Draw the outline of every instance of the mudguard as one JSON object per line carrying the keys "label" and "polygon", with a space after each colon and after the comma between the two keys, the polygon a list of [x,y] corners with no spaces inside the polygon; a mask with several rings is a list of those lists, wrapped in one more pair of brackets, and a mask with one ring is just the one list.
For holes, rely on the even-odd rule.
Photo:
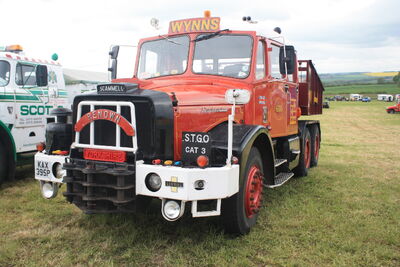
{"label": "mudguard", "polygon": [[9,128],[1,121],[0,122],[0,136],[4,142],[7,148],[7,158],[10,159],[8,163],[8,175],[7,179],[9,180],[14,178],[15,172],[16,161],[17,159],[15,143],[13,137]]}
{"label": "mudguard", "polygon": [[[244,167],[247,161],[250,151],[253,146],[257,147],[262,156],[264,167],[265,182],[268,184],[272,183],[275,176],[274,160],[275,158],[272,141],[268,131],[265,127],[257,125],[243,125],[237,124],[233,126],[233,156],[236,156],[239,160],[241,168],[240,173],[240,180],[244,175],[242,172],[246,171]],[[209,132],[212,140],[212,165],[224,165],[226,160],[227,152],[228,128],[227,124],[223,123],[214,128]]]}

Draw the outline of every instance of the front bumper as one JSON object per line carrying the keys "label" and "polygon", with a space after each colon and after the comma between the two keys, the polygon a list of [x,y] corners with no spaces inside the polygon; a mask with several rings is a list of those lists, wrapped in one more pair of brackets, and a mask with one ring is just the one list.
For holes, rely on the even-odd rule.
{"label": "front bumper", "polygon": [[[104,162],[79,159],[73,159],[63,156],[48,155],[39,152],[35,156],[35,179],[39,180],[41,184],[48,183],[61,185],[63,183],[67,183],[67,189],[64,193],[68,201],[74,204],[87,213],[106,213],[135,212],[138,204],[136,200],[141,196],[160,198],[164,203],[168,200],[175,200],[181,203],[192,202],[192,217],[213,216],[220,215],[221,200],[236,194],[239,190],[239,165],[219,167],[199,168],[186,168],[180,167],[144,164],[143,161],[138,161],[134,164]],[[162,183],[161,188],[155,192],[149,190],[146,185],[146,177],[153,172],[160,176]],[[216,200],[216,206],[208,211],[199,211],[198,204],[205,200]],[[63,178],[55,178],[53,169],[56,164],[62,164],[67,171]],[[202,187],[198,186],[201,181]]]}
{"label": "front bumper", "polygon": [[[222,167],[196,168],[186,168],[171,166],[149,165],[139,161],[136,164],[136,194],[141,195],[169,199],[173,199],[185,201],[221,199],[229,197],[238,192],[239,188],[239,165],[226,166]],[[159,175],[162,181],[162,186],[157,192],[153,192],[148,189],[145,182],[146,178],[150,173],[155,173]],[[197,181],[201,181],[204,185],[202,188],[196,187]]]}
{"label": "front bumper", "polygon": [[[65,163],[66,156],[52,155],[48,155],[41,152],[39,152],[35,154],[34,159],[35,175],[35,179],[41,181],[61,184],[63,179],[62,177],[58,179],[55,175],[55,171],[56,167],[57,164],[61,164],[61,165]],[[64,171],[63,177],[64,176],[66,172]]]}

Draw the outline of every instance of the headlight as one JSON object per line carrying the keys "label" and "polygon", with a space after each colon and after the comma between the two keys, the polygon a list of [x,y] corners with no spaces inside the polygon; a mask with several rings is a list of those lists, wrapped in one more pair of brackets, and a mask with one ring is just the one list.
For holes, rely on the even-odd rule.
{"label": "headlight", "polygon": [[55,163],[53,166],[53,173],[54,177],[59,178],[57,179],[61,179],[65,174],[65,170],[62,169],[62,164],[58,163]]}
{"label": "headlight", "polygon": [[40,184],[42,195],[44,198],[49,199],[53,198],[57,195],[59,186],[57,183],[54,183],[41,181]]}
{"label": "headlight", "polygon": [[145,182],[147,187],[150,191],[154,192],[158,191],[161,187],[162,185],[162,181],[159,175],[155,173],[151,173],[147,175]]}
{"label": "headlight", "polygon": [[177,202],[173,200],[170,200],[166,202],[163,208],[164,215],[170,220],[176,220],[180,215],[181,210],[180,209],[180,204]]}

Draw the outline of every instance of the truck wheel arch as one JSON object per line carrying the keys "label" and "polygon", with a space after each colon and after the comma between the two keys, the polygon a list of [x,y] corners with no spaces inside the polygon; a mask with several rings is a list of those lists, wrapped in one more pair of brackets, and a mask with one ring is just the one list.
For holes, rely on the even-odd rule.
{"label": "truck wheel arch", "polygon": [[[266,183],[272,183],[275,176],[274,158],[275,158],[272,140],[267,129],[265,127],[257,125],[248,125],[234,124],[233,147],[233,155],[239,158],[240,165],[241,165],[240,175],[241,179],[244,175],[245,167],[250,151],[252,147],[257,147],[261,155],[263,163],[264,173]],[[223,123],[210,130],[210,133],[213,141],[212,150],[218,150],[224,154],[226,161],[227,141],[227,123]]]}
{"label": "truck wheel arch", "polygon": [[8,175],[8,179],[12,179],[14,177],[15,171],[15,167],[17,159],[15,143],[13,137],[9,128],[1,121],[0,122],[0,137],[2,141],[4,146],[5,146],[7,151],[8,167],[8,172],[7,170]]}

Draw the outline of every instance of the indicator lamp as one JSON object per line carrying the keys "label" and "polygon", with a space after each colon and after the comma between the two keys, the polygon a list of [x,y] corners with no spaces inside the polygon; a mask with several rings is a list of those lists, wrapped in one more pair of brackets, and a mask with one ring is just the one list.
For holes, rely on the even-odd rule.
{"label": "indicator lamp", "polygon": [[203,155],[200,155],[197,159],[197,163],[199,167],[206,167],[208,165],[209,161],[208,157]]}
{"label": "indicator lamp", "polygon": [[206,18],[210,18],[211,17],[211,13],[210,10],[205,10],[204,13],[204,17]]}
{"label": "indicator lamp", "polygon": [[173,163],[173,161],[171,160],[166,160],[165,162],[164,160],[164,165],[172,165]]}
{"label": "indicator lamp", "polygon": [[45,150],[45,144],[46,143],[43,142],[39,143],[36,145],[37,151],[41,152]]}
{"label": "indicator lamp", "polygon": [[58,59],[58,55],[59,54],[56,53],[52,54],[51,59],[55,61],[59,60]]}
{"label": "indicator lamp", "polygon": [[232,159],[232,163],[234,164],[238,164],[239,160],[237,157],[233,156]]}
{"label": "indicator lamp", "polygon": [[182,162],[180,161],[175,161],[173,165],[176,166],[181,166],[182,164]]}

